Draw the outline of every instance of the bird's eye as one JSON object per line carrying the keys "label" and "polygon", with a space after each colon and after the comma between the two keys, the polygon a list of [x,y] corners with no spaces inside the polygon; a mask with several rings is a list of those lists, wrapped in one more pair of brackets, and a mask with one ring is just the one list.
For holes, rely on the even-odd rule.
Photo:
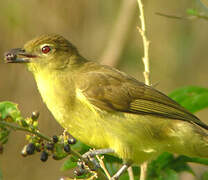
{"label": "bird's eye", "polygon": [[49,53],[51,51],[51,47],[46,45],[47,46],[42,47],[42,52],[45,54]]}

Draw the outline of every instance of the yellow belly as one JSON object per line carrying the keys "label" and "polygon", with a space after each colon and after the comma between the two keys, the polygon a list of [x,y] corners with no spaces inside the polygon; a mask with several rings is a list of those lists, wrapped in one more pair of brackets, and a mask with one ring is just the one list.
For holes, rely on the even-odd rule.
{"label": "yellow belly", "polygon": [[[82,91],[76,88],[72,81],[69,86],[64,85],[65,80],[64,78],[47,76],[39,74],[41,76],[36,76],[38,88],[44,101],[55,118],[66,130],[76,138],[84,143],[96,148],[110,148],[114,150],[117,155],[123,159],[131,160],[139,164],[156,156],[161,152],[170,150],[173,146],[175,152],[187,154],[187,150],[183,150],[185,146],[190,146],[189,152],[191,153],[191,148],[195,149],[190,145],[186,145],[189,138],[193,138],[191,134],[191,125],[188,123],[180,121],[164,119],[156,117],[130,114],[119,112],[112,113],[100,110],[91,104],[82,93]],[[183,129],[180,129],[180,125],[183,125]],[[179,127],[176,127],[177,123]],[[176,132],[180,130],[180,133]]]}

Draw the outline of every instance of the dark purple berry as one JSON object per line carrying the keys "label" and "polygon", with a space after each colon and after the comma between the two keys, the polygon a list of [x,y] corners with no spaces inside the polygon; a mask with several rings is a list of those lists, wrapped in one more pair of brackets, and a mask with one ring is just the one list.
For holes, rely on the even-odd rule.
{"label": "dark purple berry", "polygon": [[58,138],[55,134],[52,138],[53,142],[56,143],[58,142]]}
{"label": "dark purple berry", "polygon": [[32,111],[32,116],[31,117],[33,121],[36,121],[38,118],[40,114],[38,111],[34,111],[33,113]]}
{"label": "dark purple berry", "polygon": [[67,142],[69,143],[67,144],[71,144],[71,145],[76,143],[76,139],[72,138],[69,138]]}
{"label": "dark purple berry", "polygon": [[27,145],[26,149],[26,153],[29,155],[30,155],[34,154],[35,150],[36,149],[34,144],[32,143],[31,143]]}
{"label": "dark purple berry", "polygon": [[77,176],[81,176],[85,173],[85,169],[79,169],[81,168],[77,169],[74,171],[74,175]]}
{"label": "dark purple berry", "polygon": [[44,162],[47,161],[48,157],[48,153],[45,151],[44,150],[41,154],[40,160]]}
{"label": "dark purple berry", "polygon": [[69,144],[65,144],[67,145],[64,145],[64,151],[68,153],[70,153],[70,151],[71,149]]}

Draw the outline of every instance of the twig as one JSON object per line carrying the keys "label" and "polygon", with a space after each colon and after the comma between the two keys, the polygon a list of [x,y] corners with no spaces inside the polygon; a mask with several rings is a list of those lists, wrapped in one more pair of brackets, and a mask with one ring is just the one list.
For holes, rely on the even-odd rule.
{"label": "twig", "polygon": [[147,167],[148,163],[146,162],[145,162],[141,165],[140,176],[140,180],[145,180],[146,178],[147,171]]}
{"label": "twig", "polygon": [[163,13],[157,12],[154,14],[168,18],[175,19],[180,19],[178,20],[184,19],[184,17],[172,15],[165,14]]}
{"label": "twig", "polygon": [[141,0],[137,0],[139,8],[140,14],[141,28],[139,26],[138,29],[142,37],[144,49],[144,57],[141,59],[143,59],[144,67],[144,74],[145,82],[147,85],[151,85],[150,82],[150,74],[149,57],[149,53],[148,55],[149,49],[149,42],[146,35],[146,30],[145,23],[144,12],[143,5]]}
{"label": "twig", "polygon": [[129,179],[130,180],[134,180],[134,176],[132,167],[131,166],[126,170],[128,171]]}
{"label": "twig", "polygon": [[112,66],[116,66],[118,62],[119,58],[124,47],[128,31],[133,18],[134,14],[136,10],[136,1],[134,0],[123,0],[121,5],[119,14],[116,22],[111,35],[108,42],[106,46],[107,47],[101,57],[101,58],[100,62],[103,64]]}
{"label": "twig", "polygon": [[[142,37],[144,49],[144,57],[142,58],[144,66],[144,72],[143,72],[145,80],[145,84],[150,85],[151,85],[150,80],[150,73],[149,56],[149,42],[146,35],[146,30],[145,23],[144,12],[142,0],[137,0],[140,13],[140,15],[141,27],[142,28],[138,27],[140,33]],[[141,166],[140,180],[145,180],[146,178],[147,166],[147,162],[144,162]]]}
{"label": "twig", "polygon": [[196,14],[192,14],[188,16],[179,16],[166,14],[164,13],[156,12],[155,14],[163,17],[171,19],[184,20],[192,20],[193,18],[197,18],[206,20],[207,21],[208,20],[208,16],[206,16],[202,14],[198,13]]}
{"label": "twig", "polygon": [[3,121],[0,117],[0,126],[6,126],[12,128],[14,130],[18,130],[30,133],[36,135],[41,138],[47,141],[52,142],[52,139],[36,131],[33,131],[23,127],[16,125],[15,125],[12,123],[7,122]]}
{"label": "twig", "polygon": [[111,179],[111,176],[108,171],[106,167],[105,166],[104,162],[103,161],[104,156],[99,157],[97,154],[96,157],[98,160],[101,167],[109,180]]}
{"label": "twig", "polygon": [[[4,126],[5,128],[5,126],[14,129],[12,130],[17,130],[27,132],[31,134],[33,134],[47,141],[52,142],[52,139],[51,138],[44,135],[36,131],[31,130],[12,123],[6,122],[1,118],[0,119],[0,126]],[[71,155],[75,156],[82,160],[83,161],[87,164],[89,168],[96,172],[98,177],[99,177],[99,179],[103,180],[107,180],[106,176],[104,174],[101,170],[102,169],[98,169],[94,170],[94,166],[93,162],[90,161],[85,158],[83,158],[81,154],[77,152],[72,149],[71,150]]]}

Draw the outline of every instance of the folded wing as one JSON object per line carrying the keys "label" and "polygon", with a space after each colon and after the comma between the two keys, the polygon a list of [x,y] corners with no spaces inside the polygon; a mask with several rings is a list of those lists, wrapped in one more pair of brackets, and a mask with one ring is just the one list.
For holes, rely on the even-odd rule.
{"label": "folded wing", "polygon": [[196,124],[208,130],[208,126],[201,121],[195,116],[189,112],[184,108],[174,101],[167,96],[151,87],[144,84],[129,76],[124,73],[112,68],[106,66],[102,66],[94,64],[90,64],[91,68],[86,68],[89,70],[82,69],[81,73],[77,77],[77,84],[78,88],[82,90],[82,92],[89,101],[95,106],[102,110],[109,111],[117,111],[130,113],[137,114],[149,115],[153,115],[166,118],[175,119],[186,121]]}

